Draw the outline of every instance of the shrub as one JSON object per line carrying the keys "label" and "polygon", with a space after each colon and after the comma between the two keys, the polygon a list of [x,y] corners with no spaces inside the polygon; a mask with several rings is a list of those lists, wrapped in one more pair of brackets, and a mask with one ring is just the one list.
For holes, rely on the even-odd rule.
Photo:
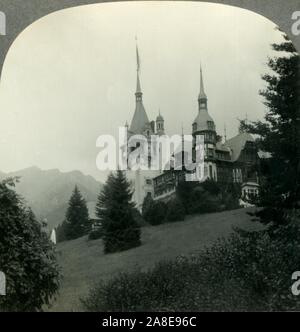
{"label": "shrub", "polygon": [[56,227],[56,237],[57,243],[59,243],[67,240],[66,233],[67,224],[65,220],[63,222]]}
{"label": "shrub", "polygon": [[42,224],[37,221],[31,209],[26,207],[22,198],[13,189],[16,179],[7,179],[0,182],[0,270],[6,274],[6,296],[0,296],[0,311],[41,311],[44,305],[48,305],[51,299],[57,292],[59,287],[60,275],[59,268],[57,262],[57,254],[55,248],[44,229]]}
{"label": "shrub", "polygon": [[255,311],[300,310],[300,301],[297,297],[292,295],[290,288],[292,284],[291,276],[293,272],[299,270],[300,252],[300,225],[299,218],[293,218],[290,224],[282,227],[273,234],[266,230],[255,232],[248,232],[237,230],[227,239],[221,239],[211,247],[192,257],[180,257],[173,261],[164,261],[157,264],[154,268],[144,272],[138,271],[120,274],[107,282],[102,282],[92,289],[88,297],[82,301],[86,309],[92,311],[216,311]]}
{"label": "shrub", "polygon": [[154,201],[149,208],[147,212],[147,222],[148,222],[152,225],[157,225],[161,224],[165,221],[166,211],[167,210],[166,205],[167,204],[162,201]]}
{"label": "shrub", "polygon": [[221,192],[221,188],[219,184],[216,181],[209,179],[205,181],[201,184],[201,185],[203,189],[211,195],[216,196],[218,196]]}
{"label": "shrub", "polygon": [[206,213],[215,212],[220,210],[221,201],[219,197],[212,194],[211,194],[207,191],[201,186],[197,186],[192,190],[191,195],[191,204],[190,211],[192,214],[195,213]]}
{"label": "shrub", "polygon": [[186,214],[198,214],[216,212],[224,210],[230,210],[234,209],[239,208],[239,199],[241,196],[241,191],[240,184],[221,184],[216,182],[212,180],[207,180],[202,183],[184,182],[179,183],[177,190],[177,197],[181,200],[183,205],[185,209]]}
{"label": "shrub", "polygon": [[136,208],[134,208],[133,211],[133,216],[136,222],[140,227],[145,226],[148,224],[144,218],[141,212]]}
{"label": "shrub", "polygon": [[90,231],[89,236],[88,234],[88,239],[90,240],[94,240],[102,238],[103,234],[103,231],[102,227],[97,227],[99,228],[96,228]]}
{"label": "shrub", "polygon": [[217,183],[211,180],[209,180],[202,183],[192,183],[186,182],[180,183],[177,189],[177,196],[181,201],[185,209],[186,214],[190,214],[216,212],[221,210],[222,204],[221,189]]}
{"label": "shrub", "polygon": [[149,212],[151,208],[154,203],[154,201],[151,195],[146,195],[146,197],[144,199],[142,207],[142,215],[143,219],[147,222],[149,222]]}
{"label": "shrub", "polygon": [[167,203],[167,207],[166,220],[169,221],[173,222],[174,221],[180,221],[184,220],[185,216],[185,210],[183,205],[181,201],[177,198],[173,198]]}
{"label": "shrub", "polygon": [[240,208],[239,201],[242,195],[241,189],[241,185],[237,183],[232,183],[230,184],[222,185],[221,188],[222,203],[224,207],[222,208],[225,210],[231,210],[235,209]]}

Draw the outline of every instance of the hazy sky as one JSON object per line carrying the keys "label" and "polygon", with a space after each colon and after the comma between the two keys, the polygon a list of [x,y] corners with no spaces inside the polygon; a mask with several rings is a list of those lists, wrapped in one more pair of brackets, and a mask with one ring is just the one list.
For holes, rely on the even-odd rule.
{"label": "hazy sky", "polygon": [[57,168],[66,171],[77,169],[103,180],[105,175],[97,170],[95,163],[98,150],[95,143],[100,134],[116,134],[117,127],[131,121],[135,106],[136,67],[135,48],[135,35],[137,35],[141,62],[141,80],[144,104],[150,120],[155,119],[160,108],[165,120],[165,127],[168,134],[181,133],[182,123],[186,134],[191,133],[191,125],[197,114],[197,97],[199,90],[199,65],[201,60],[203,69],[205,90],[208,97],[209,112],[215,121],[218,133],[222,135],[226,123],[228,138],[236,134],[238,125],[237,118],[244,118],[247,112],[249,120],[262,119],[265,109],[257,91],[265,86],[260,76],[268,70],[266,64],[268,57],[274,55],[269,44],[283,40],[280,32],[275,30],[275,25],[263,17],[249,11],[233,7],[215,4],[186,2],[140,3],[117,3],[82,6],[53,13],[37,21],[22,32],[9,50],[3,69],[0,88],[0,171],[12,171],[35,165],[43,169]]}

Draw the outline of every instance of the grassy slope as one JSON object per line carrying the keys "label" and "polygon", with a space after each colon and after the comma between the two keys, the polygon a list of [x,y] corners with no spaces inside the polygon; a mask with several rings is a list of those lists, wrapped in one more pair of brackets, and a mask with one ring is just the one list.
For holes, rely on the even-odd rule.
{"label": "grassy slope", "polygon": [[86,237],[75,240],[62,243],[57,246],[60,253],[60,263],[62,267],[64,277],[59,295],[51,310],[54,311],[77,311],[81,309],[79,299],[87,294],[89,287],[101,279],[108,279],[112,277],[117,273],[121,271],[128,271],[137,268],[146,269],[153,266],[158,260],[174,258],[181,254],[186,254],[196,252],[205,246],[209,246],[219,237],[228,235],[232,230],[232,226],[237,226],[247,229],[254,229],[258,224],[251,222],[251,218],[246,212],[252,209],[241,209],[232,211],[187,217],[184,222],[169,223],[158,226],[147,226],[142,229],[142,246],[124,252],[106,255],[103,254],[103,246],[101,240],[88,241]]}

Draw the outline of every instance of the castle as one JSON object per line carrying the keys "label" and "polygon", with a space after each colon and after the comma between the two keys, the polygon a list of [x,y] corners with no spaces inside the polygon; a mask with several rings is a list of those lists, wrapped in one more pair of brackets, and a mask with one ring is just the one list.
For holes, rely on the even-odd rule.
{"label": "castle", "polygon": [[[250,134],[240,131],[238,135],[222,142],[222,137],[217,134],[215,123],[208,111],[208,99],[204,87],[202,68],[200,68],[200,91],[198,97],[198,112],[192,124],[192,129],[191,133],[193,136],[200,135],[204,136],[204,180],[211,179],[222,184],[236,183],[240,184],[243,196],[254,195],[258,195],[259,185],[259,179],[255,167],[259,160],[258,152],[254,143],[254,139]],[[183,166],[181,170],[171,167],[171,169],[165,170],[142,170],[128,171],[127,176],[131,180],[134,192],[133,199],[140,211],[144,200],[147,195],[151,195],[154,200],[167,199],[175,193],[176,187],[180,181],[186,181],[188,173]],[[151,136],[160,136],[165,134],[164,123],[164,117],[159,113],[155,121],[149,121],[142,99],[143,95],[141,87],[139,71],[139,58],[138,49],[136,49],[137,55],[137,82],[135,96],[135,100],[136,104],[134,114],[130,126],[126,125],[129,138],[134,135],[143,135],[149,141]]]}

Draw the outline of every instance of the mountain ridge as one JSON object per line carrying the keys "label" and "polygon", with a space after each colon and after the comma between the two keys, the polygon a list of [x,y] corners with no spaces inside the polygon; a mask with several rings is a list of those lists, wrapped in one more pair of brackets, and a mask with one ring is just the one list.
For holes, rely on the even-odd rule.
{"label": "mountain ridge", "polygon": [[38,218],[47,222],[48,228],[54,228],[63,221],[68,204],[69,199],[76,184],[88,204],[91,219],[94,217],[94,207],[96,203],[97,197],[101,189],[103,184],[95,179],[90,175],[84,175],[80,170],[75,170],[67,172],[63,172],[57,169],[43,170],[35,166],[27,168],[12,172],[6,173],[0,171],[0,178],[11,177],[20,177],[20,182],[16,184],[16,191],[25,198],[26,205],[30,206]]}

